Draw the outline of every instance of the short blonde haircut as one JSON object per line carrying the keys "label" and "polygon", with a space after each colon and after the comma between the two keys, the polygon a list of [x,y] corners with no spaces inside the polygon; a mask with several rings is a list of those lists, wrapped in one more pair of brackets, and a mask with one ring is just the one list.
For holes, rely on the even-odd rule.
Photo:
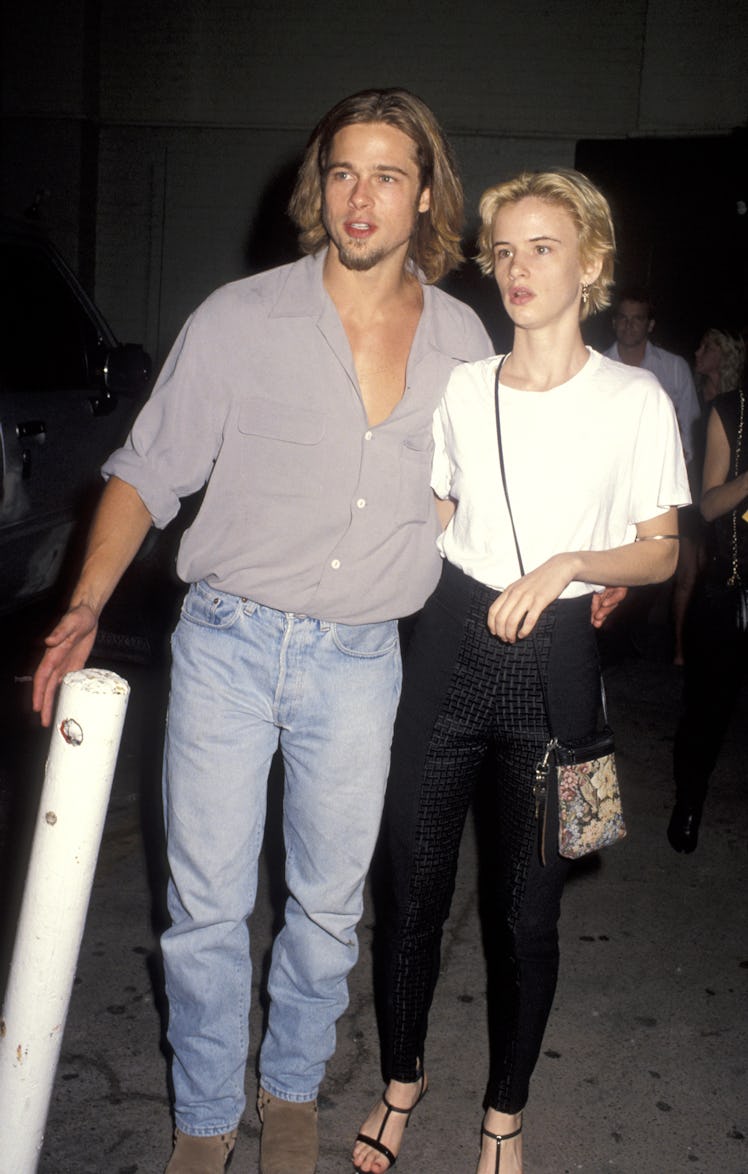
{"label": "short blonde haircut", "polygon": [[462,263],[463,190],[450,146],[432,111],[421,99],[403,88],[365,90],[342,100],[322,118],[310,137],[289,205],[289,214],[299,230],[299,243],[303,252],[314,254],[327,245],[328,239],[322,216],[324,179],[333,140],[338,131],[352,124],[385,123],[398,129],[411,139],[419,168],[421,191],[430,188],[430,208],[419,214],[416,230],[410,244],[410,257],[423,272],[428,283],[436,282]]}
{"label": "short blonde haircut", "polygon": [[745,343],[742,338],[729,332],[714,327],[705,331],[704,340],[714,342],[719,348],[721,355],[719,378],[719,394],[734,391],[740,384],[745,362]]}
{"label": "short blonde haircut", "polygon": [[589,287],[587,303],[580,302],[580,319],[607,307],[610,303],[610,292],[613,281],[615,253],[615,234],[609,205],[602,193],[582,173],[572,170],[560,169],[552,172],[526,172],[509,181],[489,187],[481,198],[479,209],[482,223],[478,236],[479,253],[476,259],[483,274],[489,276],[494,272],[493,239],[493,225],[497,213],[503,206],[516,203],[528,197],[536,197],[550,204],[561,206],[570,214],[578,233],[580,257],[584,265],[597,260],[601,262],[600,274]]}

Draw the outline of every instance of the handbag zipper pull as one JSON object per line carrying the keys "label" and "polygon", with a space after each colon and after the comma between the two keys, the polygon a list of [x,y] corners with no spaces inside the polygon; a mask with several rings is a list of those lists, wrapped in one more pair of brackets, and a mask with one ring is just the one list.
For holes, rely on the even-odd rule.
{"label": "handbag zipper pull", "polygon": [[538,846],[539,856],[542,866],[546,864],[547,785],[547,779],[550,769],[550,757],[557,744],[557,739],[553,738],[546,745],[542,759],[535,764],[535,779],[533,787],[533,793],[535,800],[535,817],[539,827]]}
{"label": "handbag zipper pull", "polygon": [[557,744],[557,739],[553,738],[546,745],[542,759],[535,764],[535,779],[533,787],[533,794],[535,798],[535,818],[538,819],[540,815],[541,803],[544,807],[547,796],[547,779],[550,768],[550,757]]}
{"label": "handbag zipper pull", "polygon": [[538,820],[540,816],[541,802],[544,806],[547,795],[547,787],[544,781],[539,779],[536,771],[536,780],[533,787],[533,793],[535,800],[535,819]]}

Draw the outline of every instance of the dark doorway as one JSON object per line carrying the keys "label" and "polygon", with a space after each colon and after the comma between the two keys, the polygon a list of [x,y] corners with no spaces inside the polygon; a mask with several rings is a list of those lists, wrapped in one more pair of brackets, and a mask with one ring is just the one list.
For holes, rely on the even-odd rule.
{"label": "dark doorway", "polygon": [[[748,325],[748,131],[741,127],[729,135],[698,138],[618,140],[582,140],[577,144],[576,167],[600,186],[611,202],[619,245],[615,280],[618,288],[631,284],[649,286],[657,311],[656,341],[690,359],[704,329],[712,325],[740,331]],[[613,338],[604,315],[596,328],[602,336],[589,339],[595,346],[606,346]]]}

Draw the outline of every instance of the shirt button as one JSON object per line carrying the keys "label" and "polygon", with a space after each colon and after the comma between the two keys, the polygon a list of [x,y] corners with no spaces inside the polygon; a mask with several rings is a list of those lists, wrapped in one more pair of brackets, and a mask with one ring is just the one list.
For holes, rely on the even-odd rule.
{"label": "shirt button", "polygon": [[358,509],[362,509],[364,508],[366,504],[366,500],[362,498],[361,498],[357,500],[356,505]]}
{"label": "shirt button", "polygon": [[371,431],[367,431],[364,435],[364,439],[368,441],[372,439],[372,435],[373,435]]}
{"label": "shirt button", "polygon": [[330,564],[332,569],[336,570],[339,569],[341,564],[339,559],[333,559]]}

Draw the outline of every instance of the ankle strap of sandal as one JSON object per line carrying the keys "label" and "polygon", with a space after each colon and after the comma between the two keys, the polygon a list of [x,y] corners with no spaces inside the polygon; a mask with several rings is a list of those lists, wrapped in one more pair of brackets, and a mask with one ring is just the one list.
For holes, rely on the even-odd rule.
{"label": "ankle strap of sandal", "polygon": [[487,1136],[495,1141],[499,1144],[506,1140],[509,1140],[519,1135],[522,1131],[522,1124],[520,1124],[519,1128],[512,1132],[503,1135],[491,1132],[482,1126],[481,1131],[483,1135]]}

